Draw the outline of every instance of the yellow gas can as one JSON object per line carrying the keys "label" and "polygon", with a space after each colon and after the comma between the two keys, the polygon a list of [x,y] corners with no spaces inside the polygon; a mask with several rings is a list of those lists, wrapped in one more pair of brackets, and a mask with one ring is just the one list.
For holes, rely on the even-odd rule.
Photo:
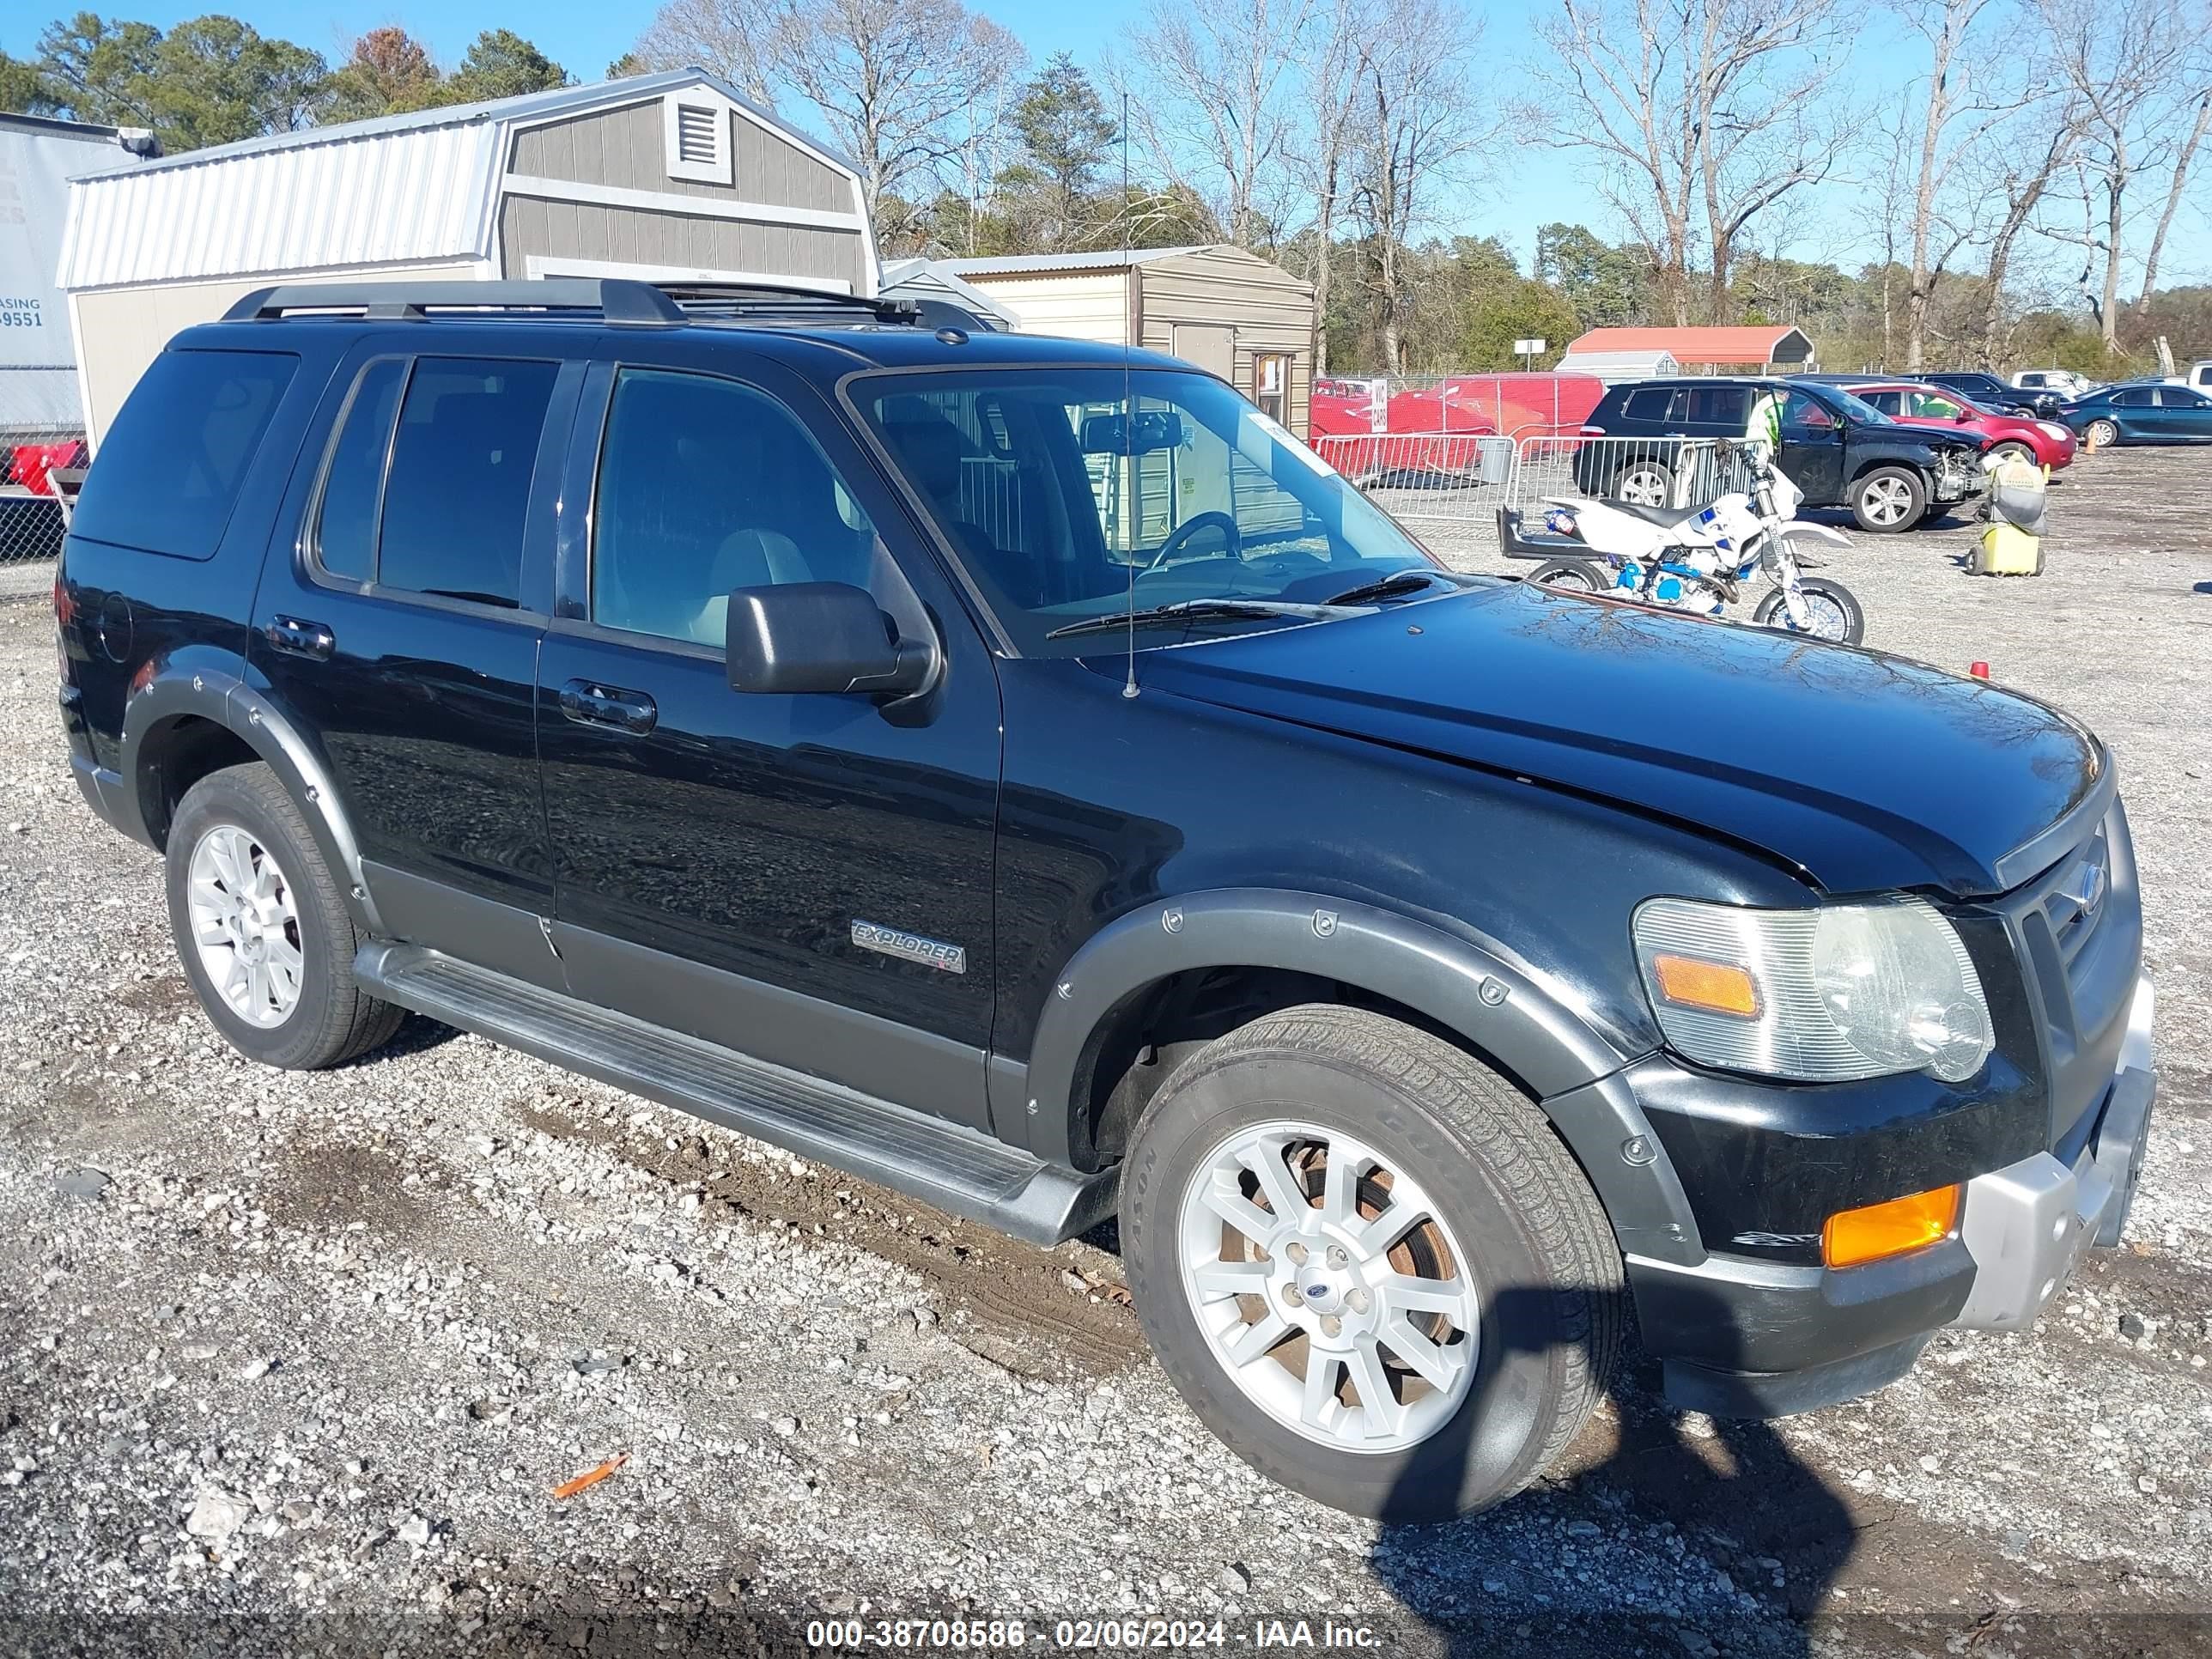
{"label": "yellow gas can", "polygon": [[1983,532],[1978,550],[1970,556],[1969,568],[1974,574],[1991,575],[2041,574],[2044,564],[2040,537],[2001,521],[1989,523]]}

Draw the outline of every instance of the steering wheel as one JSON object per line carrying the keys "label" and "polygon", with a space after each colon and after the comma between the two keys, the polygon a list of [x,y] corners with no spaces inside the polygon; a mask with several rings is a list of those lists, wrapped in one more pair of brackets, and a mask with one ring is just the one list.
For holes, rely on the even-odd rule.
{"label": "steering wheel", "polygon": [[1225,532],[1226,556],[1241,560],[1243,556],[1241,532],[1235,520],[1227,512],[1211,510],[1195,515],[1176,528],[1146,564],[1146,569],[1157,568],[1170,562],[1170,555],[1177,551],[1201,528],[1216,527]]}

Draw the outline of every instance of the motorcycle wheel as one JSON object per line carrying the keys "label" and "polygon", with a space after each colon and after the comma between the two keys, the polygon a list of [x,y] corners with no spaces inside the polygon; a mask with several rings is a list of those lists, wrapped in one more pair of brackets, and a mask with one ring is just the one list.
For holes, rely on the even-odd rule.
{"label": "motorcycle wheel", "polygon": [[1800,579],[1800,592],[1806,604],[1810,626],[1800,631],[1791,622],[1782,589],[1771,589],[1759,602],[1753,615],[1754,624],[1784,631],[1800,632],[1825,641],[1856,645],[1863,641],[1864,616],[1858,601],[1843,585],[1824,578],[1808,577]]}
{"label": "motorcycle wheel", "polygon": [[1546,562],[1529,573],[1524,580],[1536,585],[1567,592],[1595,595],[1610,592],[1613,584],[1595,565],[1588,561],[1574,559],[1557,559]]}

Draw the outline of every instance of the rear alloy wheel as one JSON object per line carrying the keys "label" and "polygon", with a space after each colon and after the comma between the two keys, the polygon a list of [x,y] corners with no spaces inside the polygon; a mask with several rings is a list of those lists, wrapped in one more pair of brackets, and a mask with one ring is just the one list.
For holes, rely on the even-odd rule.
{"label": "rear alloy wheel", "polygon": [[1656,461],[1645,459],[1628,462],[1616,473],[1609,493],[1612,499],[1633,506],[1660,507],[1669,504],[1674,478],[1669,468]]}
{"label": "rear alloy wheel", "polygon": [[2120,433],[2116,422],[2107,419],[2099,419],[2090,422],[2084,435],[2087,445],[2094,449],[2111,447],[2118,441]]}
{"label": "rear alloy wheel", "polygon": [[1595,564],[1585,560],[1565,558],[1547,561],[1539,565],[1523,579],[1528,583],[1559,591],[1595,595],[1609,592],[1611,585]]}
{"label": "rear alloy wheel", "polygon": [[1905,467],[1877,467],[1855,482],[1851,489],[1850,505],[1855,520],[1862,529],[1876,533],[1892,533],[1906,530],[1919,521],[1926,509],[1925,485],[1917,472]]}
{"label": "rear alloy wheel", "polygon": [[352,965],[362,939],[299,808],[269,766],[255,763],[222,769],[197,781],[180,801],[167,837],[167,892],[172,927],[184,971],[211,1021],[232,1046],[254,1060],[288,1069],[314,1069],[338,1063],[390,1040],[405,1012],[368,994],[354,979]]}
{"label": "rear alloy wheel", "polygon": [[1192,1054],[1162,1087],[1137,1125],[1122,1182],[1121,1229],[1132,1292],[1161,1364],[1199,1415],[1231,1449],[1274,1480],[1334,1508],[1392,1521],[1430,1522],[1501,1502],[1539,1476],[1587,1421],[1614,1363],[1625,1314],[1621,1255],[1593,1191],[1542,1115],[1516,1088],[1452,1043],[1377,1013],[1315,1004],[1263,1017]]}

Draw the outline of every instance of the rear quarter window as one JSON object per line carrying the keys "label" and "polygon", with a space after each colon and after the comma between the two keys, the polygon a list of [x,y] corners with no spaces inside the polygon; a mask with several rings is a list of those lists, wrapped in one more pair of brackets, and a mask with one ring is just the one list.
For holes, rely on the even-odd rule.
{"label": "rear quarter window", "polygon": [[70,526],[74,536],[181,558],[206,561],[216,551],[252,465],[299,362],[293,353],[173,350],[162,353],[142,377],[100,447]]}
{"label": "rear quarter window", "polygon": [[1673,389],[1665,387],[1644,387],[1629,393],[1624,409],[1626,419],[1661,422],[1665,420],[1674,394]]}

